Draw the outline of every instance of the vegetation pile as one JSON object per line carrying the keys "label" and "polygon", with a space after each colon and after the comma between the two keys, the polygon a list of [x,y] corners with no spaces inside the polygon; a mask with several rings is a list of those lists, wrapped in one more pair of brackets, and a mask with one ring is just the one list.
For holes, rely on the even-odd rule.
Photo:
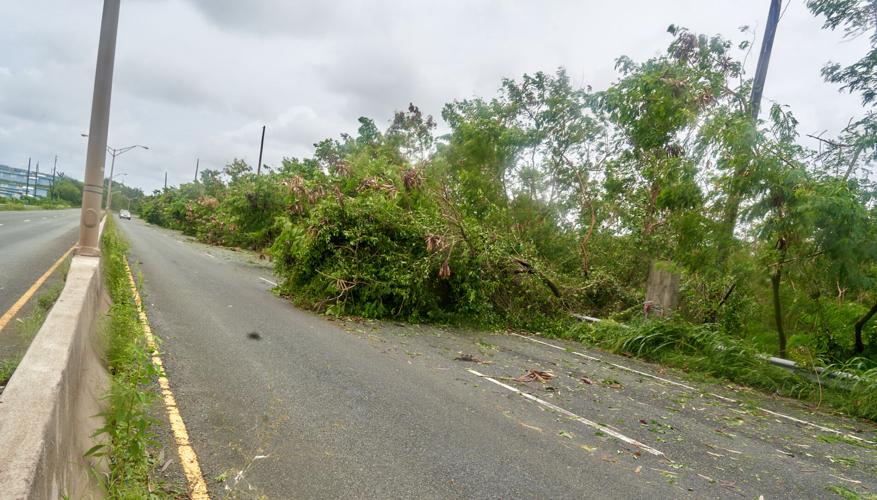
{"label": "vegetation pile", "polygon": [[[298,303],[326,313],[512,328],[578,337],[634,354],[704,360],[696,366],[726,366],[714,373],[787,394],[812,393],[812,385],[751,360],[758,351],[788,357],[809,366],[841,366],[872,376],[877,356],[877,293],[877,213],[874,184],[866,169],[877,155],[875,48],[852,66],[827,65],[825,78],[863,96],[864,117],[852,121],[839,137],[802,140],[790,108],[776,104],[754,120],[749,80],[741,62],[750,46],[670,26],[670,47],[661,55],[640,63],[623,56],[617,60],[618,80],[604,90],[575,87],[564,70],[503,80],[496,97],[452,101],[441,111],[448,133],[436,135],[437,123],[413,104],[396,114],[385,131],[368,118],[360,118],[358,133],[316,143],[313,158],[286,158],[278,168],[263,167],[261,176],[240,159],[219,170],[203,170],[198,181],[154,192],[140,206],[144,220],[188,233],[205,242],[266,251],[273,257],[282,292]],[[630,321],[641,317],[648,266],[657,261],[668,261],[682,277],[682,305],[671,319],[622,329],[578,325],[571,312]],[[810,0],[810,10],[826,19],[826,27],[854,35],[875,29],[868,1]],[[856,412],[874,417],[873,403],[865,402]]]}

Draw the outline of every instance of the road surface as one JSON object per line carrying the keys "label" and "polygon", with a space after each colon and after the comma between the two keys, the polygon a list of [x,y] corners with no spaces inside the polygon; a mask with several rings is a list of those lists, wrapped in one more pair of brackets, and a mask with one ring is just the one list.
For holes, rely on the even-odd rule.
{"label": "road surface", "polygon": [[65,252],[77,242],[80,208],[65,210],[0,211],[0,314],[8,310],[37,279]]}
{"label": "road surface", "polygon": [[[799,403],[772,399],[754,392],[684,381],[674,371],[557,341],[389,323],[334,321],[300,310],[271,293],[271,268],[238,253],[197,244],[179,234],[132,220],[118,224],[131,241],[131,263],[142,274],[147,312],[154,331],[161,337],[165,369],[213,497],[330,498],[754,498],[827,498],[835,491],[874,492],[877,485],[875,450],[854,438],[874,440],[874,428],[863,422],[809,412]],[[544,381],[519,378],[530,370],[551,371],[555,376]],[[824,425],[824,430],[789,420],[797,418]],[[855,436],[843,439],[832,430]]]}

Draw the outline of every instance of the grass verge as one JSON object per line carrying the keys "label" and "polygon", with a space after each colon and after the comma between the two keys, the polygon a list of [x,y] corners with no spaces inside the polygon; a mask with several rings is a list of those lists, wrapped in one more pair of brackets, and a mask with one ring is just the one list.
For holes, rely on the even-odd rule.
{"label": "grass verge", "polygon": [[16,319],[11,328],[15,337],[12,341],[16,344],[10,351],[9,355],[0,361],[0,386],[5,386],[11,377],[26,352],[29,345],[43,324],[50,310],[62,292],[71,261],[67,259],[58,271],[61,279],[49,285],[37,298],[35,307],[25,316]]}
{"label": "grass verge", "polygon": [[72,208],[70,204],[65,203],[37,202],[30,204],[26,204],[19,202],[7,202],[5,203],[0,203],[0,211],[13,211],[36,210],[50,210]]}
{"label": "grass verge", "polygon": [[159,445],[152,428],[157,422],[150,411],[158,396],[153,387],[160,370],[152,363],[143,333],[129,283],[125,264],[127,245],[114,226],[113,220],[108,217],[101,242],[103,273],[108,293],[112,301],[104,326],[107,366],[111,376],[111,388],[106,396],[107,406],[103,414],[104,424],[93,437],[103,440],[90,450],[87,455],[106,458],[107,469],[102,480],[108,498],[131,499],[168,498],[162,486],[151,481],[151,476],[157,466],[155,451]]}
{"label": "grass verge", "polygon": [[819,406],[823,405],[835,408],[854,416],[877,421],[877,369],[856,365],[860,360],[840,366],[827,367],[832,370],[851,372],[859,377],[858,381],[843,383],[833,379],[799,371],[790,371],[773,365],[760,358],[755,346],[713,330],[707,325],[694,325],[678,319],[671,318],[666,320],[645,320],[624,325],[610,321],[578,324],[569,331],[568,336],[583,343],[603,348],[623,355],[634,356],[682,369],[689,373],[729,380],[733,382],[783,396],[797,398]]}

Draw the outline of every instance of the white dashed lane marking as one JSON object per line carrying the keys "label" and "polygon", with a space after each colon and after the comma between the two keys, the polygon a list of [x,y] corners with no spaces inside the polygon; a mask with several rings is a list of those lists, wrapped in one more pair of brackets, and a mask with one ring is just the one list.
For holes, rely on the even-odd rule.
{"label": "white dashed lane marking", "polygon": [[[744,404],[734,399],[710,392],[705,393],[695,388],[688,385],[670,380],[592,356],[587,355],[576,351],[568,351],[563,347],[537,339],[515,333],[510,333],[512,335],[526,339],[552,348],[569,352],[573,354],[590,360],[608,364],[614,367],[656,380],[663,383],[673,385],[697,393],[702,397],[709,396],[730,403],[742,406]],[[821,431],[837,435],[843,436],[856,441],[869,444],[875,444],[874,442],[857,436],[788,415],[780,413],[761,407],[755,407],[760,411],[795,423],[817,429]]]}
{"label": "white dashed lane marking", "polygon": [[518,394],[527,399],[565,416],[571,419],[586,425],[626,443],[639,448],[646,452],[656,456],[665,457],[664,453],[607,427],[575,414],[554,404],[527,393],[523,392],[516,388],[508,385],[474,370],[468,369],[467,371],[475,375],[491,382],[501,387]]}

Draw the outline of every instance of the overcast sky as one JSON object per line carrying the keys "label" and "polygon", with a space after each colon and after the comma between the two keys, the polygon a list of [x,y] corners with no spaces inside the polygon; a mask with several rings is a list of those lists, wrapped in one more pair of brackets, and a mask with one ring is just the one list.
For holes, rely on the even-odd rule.
{"label": "overcast sky", "polygon": [[[134,150],[117,159],[117,172],[128,172],[124,183],[150,191],[161,186],[166,169],[170,185],[191,181],[198,156],[203,168],[220,168],[236,157],[256,164],[261,126],[268,125],[263,163],[276,166],[284,156],[310,156],[313,142],[357,129],[356,118],[369,115],[384,129],[395,111],[413,102],[438,118],[444,102],[474,96],[493,97],[502,78],[565,67],[577,83],[603,89],[615,79],[614,58],[625,54],[639,62],[664,50],[671,38],[665,31],[671,22],[700,33],[719,34],[737,41],[754,36],[737,31],[742,24],[752,26],[758,34],[746,67],[753,73],[769,0],[465,0],[424,1],[160,0],[122,0],[109,140],[110,146],[149,145],[150,151]],[[29,156],[40,161],[41,171],[50,170],[53,157],[59,155],[59,170],[82,179],[89,119],[102,2],[98,0],[6,0],[0,8],[0,164],[25,167]],[[839,34],[821,30],[821,21],[808,14],[803,0],[790,0],[778,29],[764,98],[792,106],[802,133],[835,132],[862,109],[857,97],[843,94],[821,80],[819,70],[826,61],[850,62],[865,54],[867,40],[844,41]]]}

